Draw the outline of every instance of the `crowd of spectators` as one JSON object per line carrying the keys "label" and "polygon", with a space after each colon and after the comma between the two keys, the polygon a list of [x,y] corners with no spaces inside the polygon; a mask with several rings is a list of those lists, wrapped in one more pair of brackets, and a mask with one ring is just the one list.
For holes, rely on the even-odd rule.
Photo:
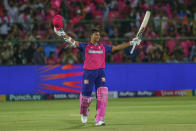
{"label": "crowd of spectators", "polygon": [[[52,17],[59,14],[65,17],[65,31],[76,40],[85,41],[89,41],[89,33],[92,27],[99,26],[102,30],[101,42],[110,45],[116,45],[127,41],[134,37],[140,25],[146,10],[151,10],[152,12],[151,19],[148,25],[148,27],[143,37],[144,41],[136,49],[133,55],[129,54],[131,47],[121,51],[115,52],[111,55],[106,55],[106,61],[109,63],[126,63],[135,62],[140,63],[144,62],[149,63],[168,63],[191,62],[196,62],[196,40],[194,36],[196,35],[196,8],[194,7],[196,0],[115,0],[0,0],[0,65],[34,64],[73,64],[82,63],[82,57],[78,50],[67,47],[67,44],[63,42],[54,34],[53,27],[51,23]],[[52,40],[50,41],[43,41],[45,40]]]}

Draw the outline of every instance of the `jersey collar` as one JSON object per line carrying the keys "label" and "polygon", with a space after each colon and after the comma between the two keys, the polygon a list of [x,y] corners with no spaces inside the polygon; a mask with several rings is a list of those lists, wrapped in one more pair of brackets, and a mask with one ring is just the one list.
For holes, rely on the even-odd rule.
{"label": "jersey collar", "polygon": [[91,44],[95,46],[99,45],[99,43],[93,44],[90,42],[88,43]]}

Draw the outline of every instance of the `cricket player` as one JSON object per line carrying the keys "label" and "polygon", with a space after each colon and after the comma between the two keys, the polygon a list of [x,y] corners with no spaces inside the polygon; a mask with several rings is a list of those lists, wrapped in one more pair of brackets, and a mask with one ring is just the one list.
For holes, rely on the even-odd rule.
{"label": "cricket player", "polygon": [[107,53],[111,53],[114,51],[120,50],[135,44],[135,45],[139,45],[141,41],[139,38],[134,38],[132,41],[115,46],[111,46],[105,45],[99,42],[100,38],[100,33],[99,29],[96,28],[92,29],[90,36],[90,42],[86,43],[79,42],[74,40],[69,36],[67,35],[63,29],[64,24],[63,23],[63,17],[59,15],[58,15],[53,18],[54,31],[57,35],[61,37],[74,48],[79,48],[82,53],[84,60],[84,64],[83,68],[84,68],[83,80],[82,85],[83,85],[82,92],[80,95],[80,109],[81,119],[82,123],[86,124],[88,119],[89,113],[89,107],[92,101],[92,97],[91,96],[94,84],[95,86],[96,93],[97,99],[97,111],[95,119],[96,123],[95,125],[100,126],[104,126],[105,124],[104,120],[107,104],[108,91],[108,87],[106,85],[106,81],[104,69],[105,67],[105,54]]}

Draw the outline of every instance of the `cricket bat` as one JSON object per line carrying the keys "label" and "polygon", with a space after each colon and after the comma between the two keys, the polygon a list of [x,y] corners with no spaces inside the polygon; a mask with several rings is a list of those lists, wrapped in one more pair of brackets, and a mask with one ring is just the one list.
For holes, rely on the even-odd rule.
{"label": "cricket bat", "polygon": [[[138,32],[137,33],[136,37],[140,38],[141,40],[141,37],[146,28],[147,25],[150,17],[151,12],[150,11],[146,11],[146,13],[143,20]],[[136,45],[133,45],[132,49],[130,53],[131,54],[132,54],[134,50]]]}

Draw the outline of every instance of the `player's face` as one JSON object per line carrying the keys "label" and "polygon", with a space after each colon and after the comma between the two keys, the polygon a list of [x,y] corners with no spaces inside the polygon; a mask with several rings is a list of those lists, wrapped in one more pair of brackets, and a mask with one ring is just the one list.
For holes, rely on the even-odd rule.
{"label": "player's face", "polygon": [[100,33],[98,32],[96,32],[91,35],[91,40],[95,42],[98,42],[100,39]]}

